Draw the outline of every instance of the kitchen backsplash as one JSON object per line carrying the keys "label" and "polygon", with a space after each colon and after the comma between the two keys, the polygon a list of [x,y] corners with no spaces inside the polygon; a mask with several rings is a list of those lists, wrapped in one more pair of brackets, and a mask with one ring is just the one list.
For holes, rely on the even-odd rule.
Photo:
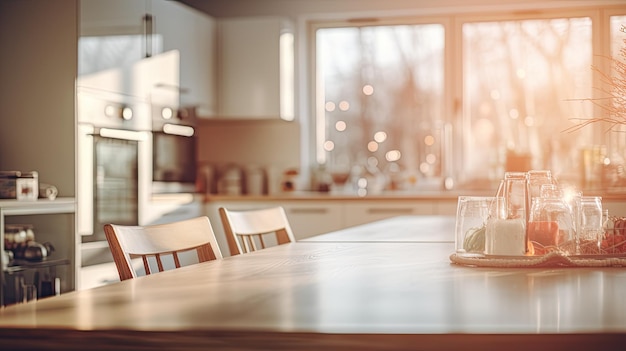
{"label": "kitchen backsplash", "polygon": [[[242,173],[257,168],[263,169],[268,178],[274,174],[274,178],[279,177],[286,169],[298,169],[300,165],[300,125],[296,122],[288,122],[280,120],[260,120],[250,119],[246,120],[208,119],[201,119],[197,127],[198,143],[198,157],[199,169],[208,164],[214,171],[213,192],[217,192],[218,179],[226,172],[234,167],[239,168]],[[262,192],[273,192],[270,188],[278,186],[270,181]],[[245,179],[242,179],[242,191],[248,193],[251,189],[245,189]],[[227,191],[236,191],[238,189],[232,189]]]}

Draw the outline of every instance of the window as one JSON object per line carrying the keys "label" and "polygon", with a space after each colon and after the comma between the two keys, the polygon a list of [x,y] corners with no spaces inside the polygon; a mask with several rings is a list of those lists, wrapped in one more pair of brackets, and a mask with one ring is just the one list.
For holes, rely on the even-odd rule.
{"label": "window", "polygon": [[486,178],[490,180],[501,179],[504,171],[525,171],[531,169],[549,169],[562,177],[571,177],[571,172],[575,172],[580,152],[578,148],[591,140],[591,129],[584,129],[574,132],[564,132],[579,118],[585,116],[584,106],[571,99],[592,97],[592,76],[590,68],[592,61],[591,19],[587,17],[567,18],[464,23],[463,28],[463,140],[461,174],[467,176],[462,180],[469,182]]}
{"label": "window", "polygon": [[442,172],[442,148],[444,125],[443,105],[444,85],[444,27],[439,24],[416,24],[412,25],[370,26],[318,29],[317,35],[318,111],[317,115],[318,145],[317,161],[327,165],[329,171],[336,177],[346,177],[352,171],[373,177],[361,188],[372,190],[381,188],[383,183],[371,184],[375,180],[404,171],[416,177],[418,172],[432,176],[440,176]]}
{"label": "window", "polygon": [[[435,19],[419,18],[419,23],[398,19],[380,20],[374,25],[355,24],[351,22],[315,25],[315,161],[329,172],[357,179],[366,175],[382,184],[371,188],[380,190],[441,188],[449,176],[458,188],[493,189],[506,170],[551,169],[561,181],[580,184],[584,150],[602,148],[616,160],[626,157],[625,138],[613,134],[609,137],[596,126],[574,128],[582,121],[602,113],[588,98],[596,99],[601,81],[592,67],[598,63],[598,56],[615,56],[626,33],[619,30],[626,22],[626,16],[608,16],[606,11],[595,9],[539,11],[531,15],[514,15],[452,16]],[[607,43],[601,42],[610,32],[611,52],[602,52]],[[608,162],[603,155],[597,162]],[[610,23],[610,28],[602,28],[603,23]]]}
{"label": "window", "polygon": [[[614,92],[621,98],[616,101],[616,109],[614,112],[614,117],[624,122],[625,124],[617,126],[613,126],[613,130],[617,133],[609,133],[608,136],[610,140],[609,148],[612,152],[608,156],[612,163],[611,168],[615,171],[619,170],[619,165],[624,164],[626,156],[626,139],[623,133],[626,133],[626,106],[626,90],[626,82],[622,80],[622,84],[612,88],[621,90]],[[610,22],[611,56],[617,61],[612,61],[614,69],[619,70],[613,72],[615,77],[626,80],[626,16],[611,16]]]}

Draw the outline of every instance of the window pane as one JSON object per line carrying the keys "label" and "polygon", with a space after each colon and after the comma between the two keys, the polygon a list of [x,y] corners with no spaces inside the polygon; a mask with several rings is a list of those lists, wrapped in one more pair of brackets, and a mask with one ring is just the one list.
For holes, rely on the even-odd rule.
{"label": "window pane", "polygon": [[574,132],[565,132],[576,120],[591,115],[589,106],[572,100],[592,97],[592,57],[591,20],[587,18],[530,20],[472,23],[463,24],[464,117],[462,123],[463,139],[461,172],[457,175],[467,184],[475,184],[480,181],[492,182],[501,178],[505,170],[551,169],[561,180],[577,181],[579,175],[580,147],[589,144],[593,135],[591,128],[583,128]]}
{"label": "window pane", "polygon": [[613,127],[613,133],[608,133],[609,140],[608,156],[610,161],[609,172],[613,181],[609,182],[608,186],[626,186],[624,171],[624,166],[626,158],[626,54],[626,16],[612,16],[610,21],[611,39],[611,52],[612,56],[615,60],[613,73],[618,80],[617,86],[613,87],[614,92],[620,99],[614,101],[616,107],[615,112],[615,118],[622,121],[622,123]]}
{"label": "window pane", "polygon": [[444,26],[437,24],[422,25],[406,25],[330,28],[319,29],[316,33],[317,71],[317,160],[332,171],[338,169],[348,170],[351,165],[368,165],[370,173],[383,172],[390,173],[399,169],[411,172],[414,176],[439,177],[442,172],[442,161],[444,33]]}

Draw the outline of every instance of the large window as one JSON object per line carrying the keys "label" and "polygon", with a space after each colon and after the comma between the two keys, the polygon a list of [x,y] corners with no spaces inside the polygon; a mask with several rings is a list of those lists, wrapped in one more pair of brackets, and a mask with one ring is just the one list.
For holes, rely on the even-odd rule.
{"label": "large window", "polygon": [[[601,9],[583,10],[538,13],[534,16],[502,17],[452,16],[443,19],[416,23],[394,21],[372,25],[326,25],[320,22],[315,30],[316,110],[315,161],[332,173],[349,173],[355,179],[367,175],[378,181],[377,190],[440,188],[450,179],[459,188],[493,188],[506,170],[550,169],[563,181],[581,184],[583,174],[585,150],[602,150],[598,163],[608,163],[610,154],[615,162],[626,157],[623,134],[599,132],[602,128],[593,124],[583,128],[574,128],[581,122],[604,112],[597,105],[598,92],[608,87],[599,77],[600,57],[619,56],[626,33],[620,30],[625,23],[626,16],[607,16]],[[602,52],[610,40],[612,52]]]}
{"label": "large window", "polygon": [[327,165],[329,171],[336,177],[346,176],[351,172],[354,177],[370,175],[369,184],[362,184],[361,189],[372,191],[380,190],[385,186],[396,188],[407,184],[399,179],[389,183],[386,178],[394,174],[406,173],[413,176],[414,184],[418,173],[434,176],[442,175],[442,139],[444,127],[443,101],[444,91],[444,27],[439,24],[417,24],[413,25],[371,26],[318,29],[317,35],[318,111],[318,162]]}
{"label": "large window", "polygon": [[591,19],[587,17],[464,23],[463,28],[463,155],[461,169],[466,182],[483,179],[500,179],[504,171],[525,171],[531,169],[549,169],[563,177],[571,177],[577,166],[579,147],[591,142],[591,129],[581,129],[575,132],[565,132],[579,118],[585,116],[584,105],[570,100],[592,96],[592,58]]}

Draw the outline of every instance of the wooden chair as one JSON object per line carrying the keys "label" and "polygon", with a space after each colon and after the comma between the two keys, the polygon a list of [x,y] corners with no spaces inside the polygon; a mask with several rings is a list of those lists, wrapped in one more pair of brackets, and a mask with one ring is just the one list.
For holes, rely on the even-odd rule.
{"label": "wooden chair", "polygon": [[283,208],[279,206],[270,208],[238,211],[233,210],[229,210],[223,207],[219,208],[220,217],[225,231],[227,241],[231,255],[236,255],[250,252],[265,248],[268,242],[266,242],[267,236],[274,236],[271,239],[275,240],[275,244],[279,245],[292,242],[296,242],[288,220]]}
{"label": "wooden chair", "polygon": [[136,278],[137,274],[133,268],[131,259],[141,257],[143,262],[146,275],[153,273],[150,268],[149,258],[153,257],[156,261],[159,272],[165,271],[162,258],[172,256],[175,268],[181,267],[179,254],[196,249],[198,263],[223,258],[208,217],[204,216],[187,220],[148,226],[126,226],[111,224],[105,224],[104,230],[110,248],[121,280]]}

